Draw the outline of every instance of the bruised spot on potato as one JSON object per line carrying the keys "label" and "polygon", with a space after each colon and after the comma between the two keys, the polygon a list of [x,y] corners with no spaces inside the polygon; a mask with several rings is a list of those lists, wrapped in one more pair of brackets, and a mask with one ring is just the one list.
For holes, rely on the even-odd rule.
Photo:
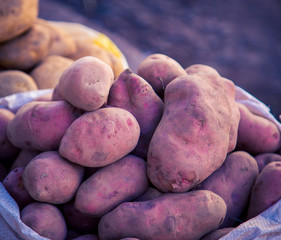
{"label": "bruised spot on potato", "polygon": [[155,203],[152,201],[148,201],[144,206],[144,207],[146,210],[150,210],[154,208],[155,207]]}
{"label": "bruised spot on potato", "polygon": [[174,216],[169,216],[165,219],[164,224],[164,226],[167,231],[170,232],[174,232],[175,230],[176,220]]}
{"label": "bruised spot on potato", "polygon": [[90,158],[96,162],[104,162],[106,159],[108,154],[107,154],[103,152],[95,152],[92,156],[92,158]]}
{"label": "bruised spot on potato", "polygon": [[104,223],[104,227],[107,228],[111,227],[110,226],[108,223]]}
{"label": "bruised spot on potato", "polygon": [[247,172],[248,170],[248,168],[246,167],[244,167],[240,169],[242,173],[243,172]]}

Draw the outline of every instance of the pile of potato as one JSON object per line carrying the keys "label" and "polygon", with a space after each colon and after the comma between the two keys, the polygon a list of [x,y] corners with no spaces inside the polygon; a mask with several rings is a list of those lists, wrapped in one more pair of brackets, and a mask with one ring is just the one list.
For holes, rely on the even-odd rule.
{"label": "pile of potato", "polygon": [[73,27],[68,25],[62,26],[53,22],[42,19],[38,17],[38,0],[13,0],[13,2],[1,0],[0,3],[0,54],[0,98],[16,93],[41,89],[45,89],[54,88],[57,84],[62,73],[73,61],[85,56],[95,56],[108,64],[113,70],[116,78],[124,69],[124,65],[118,55],[114,51],[110,51],[95,44],[93,38],[84,31],[79,29],[79,26]]}
{"label": "pile of potato", "polygon": [[[197,64],[184,68],[171,57],[161,54],[152,54],[141,62],[136,73],[128,69],[114,71],[114,67],[88,49],[81,56],[82,40],[89,46],[84,38],[66,38],[66,32],[54,36],[57,29],[46,21],[37,18],[37,1],[19,1],[16,8],[7,2],[0,7],[12,8],[6,12],[13,13],[20,6],[28,8],[30,17],[23,16],[29,22],[19,21],[27,26],[15,28],[22,31],[16,33],[9,29],[1,29],[0,40],[0,65],[2,69],[0,76],[1,96],[9,95],[19,89],[54,88],[51,96],[24,104],[16,113],[0,107],[0,177],[3,185],[19,206],[22,221],[40,235],[53,240],[109,240],[113,239],[168,240],[214,240],[224,236],[240,224],[256,216],[281,199],[281,138],[279,128],[269,120],[251,113],[246,106],[235,102],[235,86],[233,82],[223,77],[213,67]],[[76,55],[72,60],[65,57]],[[34,88],[25,88],[28,84]],[[75,53],[74,49],[81,48]]]}

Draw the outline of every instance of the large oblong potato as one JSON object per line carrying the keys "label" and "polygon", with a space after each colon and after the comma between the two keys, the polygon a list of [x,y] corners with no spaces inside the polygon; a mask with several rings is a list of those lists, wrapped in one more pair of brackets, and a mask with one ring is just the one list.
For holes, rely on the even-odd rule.
{"label": "large oblong potato", "polygon": [[10,1],[4,0],[0,0],[0,43],[11,39],[21,34],[27,30],[32,26],[36,19],[38,15],[38,0],[16,0]]}
{"label": "large oblong potato", "polygon": [[74,120],[79,116],[79,112],[71,105],[65,101],[32,101],[24,105],[18,110],[13,119],[9,122],[7,130],[7,135],[12,144],[22,149],[29,150],[39,150],[43,151],[54,150],[58,148],[61,140],[65,132]]}
{"label": "large oblong potato", "polygon": [[146,175],[146,164],[144,160],[134,155],[128,155],[111,164],[102,168],[95,173],[81,184],[77,192],[75,200],[75,205],[76,209],[85,214],[94,215],[92,216],[100,217],[113,209],[123,202],[131,200],[141,195],[148,187],[148,179]]}
{"label": "large oblong potato", "polygon": [[82,109],[86,111],[92,111],[96,110],[106,103],[110,88],[114,80],[114,76],[111,67],[102,61],[95,57],[87,56],[77,60],[68,67],[63,73],[60,79],[58,84],[61,95],[69,102],[74,106],[78,108]]}
{"label": "large oblong potato", "polygon": [[128,237],[138,238],[144,240],[148,239],[159,240],[197,240],[204,235],[218,228],[224,219],[226,211],[226,205],[222,198],[210,191],[204,190],[197,190],[184,193],[170,193],[164,194],[160,197],[152,200],[140,202],[126,202],[121,204],[113,210],[102,217],[99,224],[99,235],[101,240],[121,239]]}
{"label": "large oblong potato", "polygon": [[131,152],[135,147],[138,141],[140,133],[140,128],[138,122],[132,114],[126,110],[115,107],[109,107],[105,108],[102,108],[92,112],[85,113],[73,122],[64,135],[60,143],[59,152],[62,156],[71,161],[86,167],[102,167],[114,162]]}
{"label": "large oblong potato", "polygon": [[26,189],[33,199],[38,200],[36,201],[46,202],[54,204],[58,204],[65,203],[73,198],[78,188],[82,181],[84,174],[84,169],[83,167],[68,161],[60,156],[57,151],[47,151],[38,155],[29,162],[25,168],[23,174],[23,179],[24,185]]}

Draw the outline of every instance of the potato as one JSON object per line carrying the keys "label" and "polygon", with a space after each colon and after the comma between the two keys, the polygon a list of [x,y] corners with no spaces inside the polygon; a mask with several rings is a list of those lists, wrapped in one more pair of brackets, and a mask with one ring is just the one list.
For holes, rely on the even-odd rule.
{"label": "potato", "polygon": [[60,56],[56,55],[52,55],[43,59],[30,73],[31,77],[33,78],[37,85],[39,89],[42,89],[55,88],[58,83],[61,76],[65,69],[71,65],[74,61],[70,59]]}
{"label": "potato", "polygon": [[210,175],[222,165],[229,150],[229,141],[231,132],[232,114],[230,109],[232,100],[225,88],[224,83],[218,75],[216,78],[209,79],[198,75],[189,75],[185,74],[175,79],[167,85],[165,92],[164,112],[160,122],[155,131],[151,140],[149,147],[147,160],[148,164],[147,169],[149,178],[153,185],[159,190],[163,192],[184,192],[196,186]]}
{"label": "potato", "polygon": [[229,154],[221,167],[201,183],[196,189],[209,190],[215,193],[224,199],[227,206],[227,212],[224,221],[220,227],[222,228],[229,227],[235,227],[241,223],[243,214],[247,207],[250,198],[251,190],[254,184],[255,180],[258,175],[258,167],[256,161],[253,156],[252,156],[246,152],[241,151],[237,151]]}
{"label": "potato", "polygon": [[77,210],[85,214],[94,215],[92,216],[100,217],[113,209],[123,202],[132,200],[144,193],[144,192],[148,187],[148,180],[146,174],[146,164],[144,160],[133,155],[128,155],[109,165],[102,168],[81,184],[77,192],[75,200],[75,206]]}
{"label": "potato", "polygon": [[137,74],[143,78],[149,83],[150,83],[155,92],[162,98],[166,87],[169,83],[177,77],[181,75],[186,75],[185,71],[179,63],[170,57],[163,54],[151,54],[142,61],[139,65],[137,70]]}
{"label": "potato", "polygon": [[264,153],[262,154],[256,155],[255,158],[257,162],[259,168],[259,172],[261,172],[264,167],[268,164],[272,162],[281,162],[281,155],[276,153]]}
{"label": "potato", "polygon": [[66,160],[59,155],[57,151],[47,151],[38,155],[29,162],[25,168],[23,174],[23,179],[24,185],[28,192],[34,200],[55,204],[59,204],[64,203],[71,200],[75,195],[77,190],[83,179],[84,168],[80,166],[70,162]]}
{"label": "potato", "polygon": [[113,82],[114,78],[112,70],[109,65],[106,64],[97,58],[88,56],[79,59],[69,66],[63,73],[60,79],[59,84],[59,90],[62,96],[75,107],[82,109],[86,111],[92,111],[96,110],[106,103],[110,88]]}
{"label": "potato", "polygon": [[82,235],[78,237],[71,239],[74,240],[99,240],[99,237],[97,235],[93,234],[88,234],[86,235]]}
{"label": "potato", "polygon": [[160,197],[149,201],[137,202],[126,202],[121,204],[113,210],[102,217],[99,224],[99,236],[101,240],[118,239],[129,237],[140,238],[138,239],[169,240],[183,239],[188,240],[197,240],[204,235],[218,228],[223,221],[226,211],[226,206],[223,200],[216,194],[206,190],[199,190],[183,193],[170,193],[164,194]]}
{"label": "potato", "polygon": [[6,109],[2,108],[0,108],[0,161],[1,161],[16,157],[19,154],[20,150],[11,143],[7,136],[7,129],[8,125],[15,115],[10,111]]}
{"label": "potato", "polygon": [[36,22],[42,25],[47,28],[50,33],[51,39],[51,43],[49,48],[48,55],[56,55],[66,57],[68,57],[75,53],[77,50],[75,43],[72,37],[65,31],[60,27],[55,25],[48,21],[40,18],[38,18]]}
{"label": "potato", "polygon": [[114,107],[109,107],[105,108],[102,108],[92,112],[85,113],[75,121],[73,122],[64,135],[60,143],[59,152],[62,156],[71,161],[86,167],[100,167],[105,166],[118,160],[132,151],[135,147],[138,141],[140,133],[140,128],[138,122],[132,114],[126,110]]}
{"label": "potato", "polygon": [[0,13],[1,11],[0,20],[0,42],[8,41],[16,37],[24,32],[30,28],[31,28],[36,19],[38,15],[38,0],[16,0],[12,1],[0,0]]}
{"label": "potato", "polygon": [[68,227],[81,233],[97,233],[99,218],[98,218],[82,213],[75,208],[74,203],[74,199],[70,201],[63,204],[61,208],[62,209],[62,213],[68,226]]}
{"label": "potato", "polygon": [[232,152],[235,148],[237,143],[237,139],[238,129],[240,118],[240,112],[238,106],[235,101],[235,86],[233,82],[225,78],[221,77],[217,71],[213,68],[209,66],[201,64],[194,64],[185,69],[186,72],[190,75],[195,75],[203,77],[212,82],[216,84],[217,79],[220,79],[224,88],[227,93],[230,105],[231,115],[232,115],[231,120],[231,127],[230,132],[229,147],[228,152]]}
{"label": "potato", "polygon": [[68,128],[71,124],[80,114],[75,108],[65,101],[51,101],[47,102],[39,101],[32,101],[22,106],[17,112],[14,117],[9,123],[7,129],[7,135],[12,144],[22,149],[29,150],[36,150],[45,151],[58,149],[61,139]]}
{"label": "potato", "polygon": [[229,228],[224,228],[218,229],[210,233],[209,233],[199,240],[217,240],[228,234],[230,232],[236,228],[233,227],[227,227]]}
{"label": "potato", "polygon": [[279,130],[275,124],[269,120],[263,117],[253,114],[249,110],[246,106],[242,104],[238,104],[241,116],[241,119],[239,124],[237,144],[236,149],[246,151],[253,155],[257,155],[263,153],[269,152],[273,153],[280,149],[281,145],[281,139]]}
{"label": "potato", "polygon": [[56,101],[65,100],[65,99],[60,92],[58,83],[53,90],[51,99],[52,101]]}
{"label": "potato", "polygon": [[149,187],[144,193],[132,201],[145,201],[154,199],[159,197],[164,193],[162,193],[156,189],[151,187]]}
{"label": "potato", "polygon": [[24,186],[23,181],[23,177],[24,167],[21,167],[17,168],[13,169],[15,170],[10,171],[3,181],[2,183],[5,188],[18,205],[20,209],[22,209],[29,204],[34,201]]}
{"label": "potato", "polygon": [[51,204],[35,202],[28,205],[21,211],[21,221],[25,224],[40,235],[47,238],[54,240],[65,240],[67,232],[67,227],[64,219],[59,209],[55,206]]}
{"label": "potato", "polygon": [[17,93],[31,91],[38,90],[38,88],[33,78],[25,72],[17,70],[8,70],[0,72],[0,87],[1,85],[0,92],[0,98],[3,97]]}
{"label": "potato", "polygon": [[33,158],[41,153],[41,151],[32,151],[21,149],[23,150],[20,150],[19,154],[13,163],[10,168],[10,171],[16,168],[23,167],[25,167]]}
{"label": "potato", "polygon": [[51,41],[51,37],[49,31],[43,26],[35,22],[30,29],[26,32],[19,36],[7,42],[0,44],[0,53],[1,51],[0,60],[0,67],[3,67],[5,69],[14,69],[27,71],[34,67],[40,61],[48,54],[49,48]]}
{"label": "potato", "polygon": [[272,162],[265,166],[258,176],[252,189],[250,202],[248,208],[247,219],[251,219],[264,211],[281,199],[281,162]]}
{"label": "potato", "polygon": [[110,90],[108,100],[108,104],[115,107],[119,107],[127,110],[133,114],[137,120],[140,126],[140,138],[136,147],[132,153],[146,160],[147,155],[148,147],[153,134],[162,116],[164,106],[163,102],[160,98],[154,91],[149,83],[148,83],[142,78],[136,74],[135,74],[129,69],[125,69],[114,82]]}

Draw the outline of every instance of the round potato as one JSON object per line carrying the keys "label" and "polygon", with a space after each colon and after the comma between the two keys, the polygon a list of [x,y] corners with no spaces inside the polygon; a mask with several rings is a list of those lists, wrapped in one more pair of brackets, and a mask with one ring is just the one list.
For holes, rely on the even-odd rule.
{"label": "round potato", "polygon": [[11,39],[21,34],[27,30],[32,26],[36,19],[38,15],[38,0],[16,0],[10,1],[4,0],[0,0],[0,43]]}
{"label": "round potato", "polygon": [[8,70],[0,72],[0,87],[1,85],[0,92],[0,98],[3,97],[13,94],[22,92],[38,90],[38,88],[33,78],[25,72],[17,70]]}

